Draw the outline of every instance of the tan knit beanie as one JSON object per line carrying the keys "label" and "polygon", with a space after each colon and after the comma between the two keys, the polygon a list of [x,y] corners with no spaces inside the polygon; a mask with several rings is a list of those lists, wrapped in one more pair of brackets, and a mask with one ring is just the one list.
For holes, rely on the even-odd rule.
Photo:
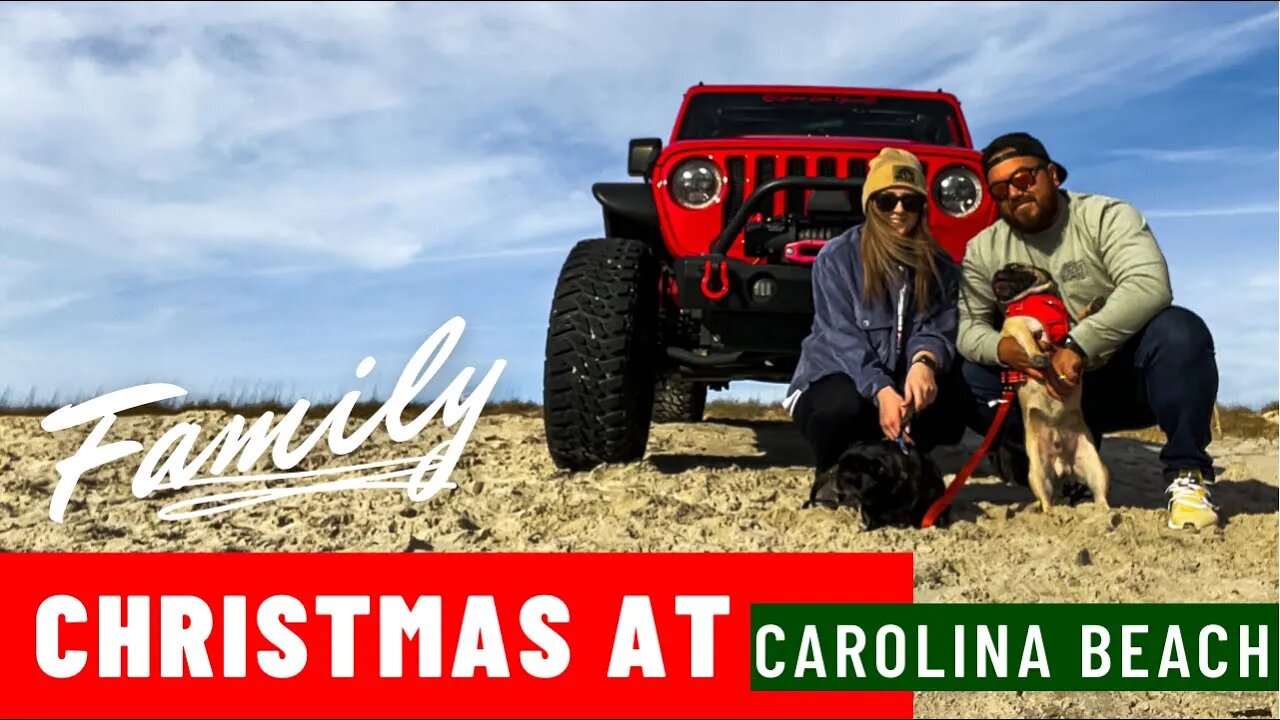
{"label": "tan knit beanie", "polygon": [[862,207],[865,213],[869,198],[877,192],[892,187],[899,187],[913,190],[927,197],[923,168],[917,157],[912,153],[896,148],[886,147],[874,158],[869,163],[868,173],[862,190]]}

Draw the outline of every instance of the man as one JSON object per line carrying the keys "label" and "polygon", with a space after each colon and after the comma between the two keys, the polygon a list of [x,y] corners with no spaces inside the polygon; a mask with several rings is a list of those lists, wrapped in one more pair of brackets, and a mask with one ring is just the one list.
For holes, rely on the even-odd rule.
{"label": "man", "polygon": [[[1167,437],[1160,456],[1169,502],[1169,527],[1201,529],[1216,524],[1219,516],[1206,487],[1214,481],[1214,467],[1206,449],[1211,440],[1211,422],[1219,380],[1213,338],[1200,316],[1173,304],[1167,263],[1144,217],[1129,203],[1109,197],[1063,190],[1067,169],[1051,159],[1041,142],[1027,133],[1012,133],[994,139],[983,152],[984,171],[1000,219],[973,238],[966,249],[960,293],[958,352],[968,360],[963,371],[976,403],[976,431],[987,432],[996,410],[986,403],[1000,397],[1002,368],[1019,369],[1061,399],[1083,387],[1082,405],[1086,422],[1100,446],[1102,433],[1159,425]],[[991,289],[992,274],[1010,262],[1028,263],[1050,272],[1072,317],[1072,328],[1060,347],[1051,348],[1051,366],[1042,372],[1033,367],[1014,340],[999,337],[1004,314]],[[1027,463],[1020,411],[1010,407],[993,461],[1006,480],[1026,484]],[[1080,320],[1085,308],[1100,301],[1103,306]]]}

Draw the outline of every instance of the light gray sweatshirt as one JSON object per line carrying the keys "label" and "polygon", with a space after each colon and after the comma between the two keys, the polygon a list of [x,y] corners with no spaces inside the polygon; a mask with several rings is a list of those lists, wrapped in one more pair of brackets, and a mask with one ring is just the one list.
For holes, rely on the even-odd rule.
{"label": "light gray sweatshirt", "polygon": [[[1128,202],[1100,195],[1061,190],[1059,209],[1052,226],[1044,232],[1024,235],[1000,219],[976,235],[968,244],[962,266],[957,350],[970,361],[997,366],[997,348],[1003,312],[991,289],[991,278],[997,270],[1011,262],[1026,263],[1047,270],[1058,284],[1060,294],[1072,318],[1071,336],[1089,356],[1085,368],[1092,369],[1104,364],[1130,337],[1142,329],[1153,316],[1173,302],[1167,262],[1145,218]],[[1080,322],[1081,312],[1100,296],[1106,300],[1101,310]]]}

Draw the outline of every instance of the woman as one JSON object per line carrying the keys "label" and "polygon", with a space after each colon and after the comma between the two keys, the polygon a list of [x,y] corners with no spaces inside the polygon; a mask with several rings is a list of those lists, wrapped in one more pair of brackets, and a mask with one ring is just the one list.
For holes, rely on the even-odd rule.
{"label": "woman", "polygon": [[927,194],[922,166],[914,154],[887,147],[871,162],[861,198],[866,221],[827,242],[813,265],[814,319],[784,403],[813,450],[818,472],[833,466],[851,442],[882,437],[911,444],[928,453],[938,444],[956,444],[964,434],[965,393],[956,346],[959,269],[931,236],[927,221]]}

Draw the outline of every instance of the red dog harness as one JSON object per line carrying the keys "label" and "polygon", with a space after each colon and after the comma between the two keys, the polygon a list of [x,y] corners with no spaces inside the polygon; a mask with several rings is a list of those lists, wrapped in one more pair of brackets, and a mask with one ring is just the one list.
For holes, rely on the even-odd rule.
{"label": "red dog harness", "polygon": [[[1027,316],[1039,321],[1044,328],[1045,338],[1055,345],[1061,344],[1070,330],[1070,316],[1065,306],[1057,296],[1049,294],[1036,294],[1012,303],[1006,309],[1006,316]],[[1006,370],[1002,375],[1004,385],[1018,385],[1025,381],[1024,373],[1014,370]]]}
{"label": "red dog harness", "polygon": [[1048,294],[1033,295],[1011,304],[1007,307],[1006,316],[1029,316],[1039,321],[1044,326],[1046,338],[1056,346],[1064,340],[1070,329],[1070,316],[1063,302],[1056,296]]}

